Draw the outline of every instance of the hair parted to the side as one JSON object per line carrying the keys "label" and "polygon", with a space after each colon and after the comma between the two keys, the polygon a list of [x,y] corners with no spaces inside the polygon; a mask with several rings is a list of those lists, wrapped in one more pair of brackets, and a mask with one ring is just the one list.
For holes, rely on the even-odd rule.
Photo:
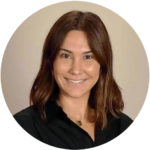
{"label": "hair parted to the side", "polygon": [[45,109],[46,104],[49,99],[57,100],[59,93],[59,88],[54,78],[53,73],[53,62],[60,48],[67,33],[72,30],[76,30],[83,31],[86,33],[89,45],[91,49],[95,55],[97,60],[101,66],[100,70],[100,74],[99,78],[97,82],[91,90],[91,93],[89,99],[89,104],[95,111],[96,116],[93,116],[92,122],[96,122],[96,124],[100,129],[104,129],[107,124],[107,115],[108,113],[112,114],[115,118],[118,118],[118,114],[124,109],[124,105],[120,88],[115,81],[113,77],[113,57],[112,50],[108,33],[105,26],[100,18],[96,14],[89,12],[76,11],[72,11],[67,13],[62,16],[55,22],[47,36],[44,44],[43,51],[42,59],[40,69],[36,78],[33,84],[30,94],[30,104],[34,103],[33,104],[38,110],[43,121],[47,120]]}

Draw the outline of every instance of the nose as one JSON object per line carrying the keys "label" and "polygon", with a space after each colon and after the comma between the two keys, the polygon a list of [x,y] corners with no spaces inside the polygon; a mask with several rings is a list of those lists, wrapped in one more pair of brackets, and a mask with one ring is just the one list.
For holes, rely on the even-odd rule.
{"label": "nose", "polygon": [[82,69],[82,63],[80,59],[78,58],[76,59],[74,59],[72,63],[71,67],[69,71],[71,74],[78,75],[82,74],[83,70]]}

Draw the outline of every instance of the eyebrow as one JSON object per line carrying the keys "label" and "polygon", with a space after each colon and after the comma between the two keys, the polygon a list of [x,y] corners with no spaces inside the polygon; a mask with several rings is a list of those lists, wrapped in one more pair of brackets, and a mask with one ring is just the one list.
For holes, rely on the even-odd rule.
{"label": "eyebrow", "polygon": [[[69,50],[63,48],[59,49],[62,50],[72,54],[73,52]],[[83,54],[92,53],[92,51],[86,51],[84,52],[83,53]]]}

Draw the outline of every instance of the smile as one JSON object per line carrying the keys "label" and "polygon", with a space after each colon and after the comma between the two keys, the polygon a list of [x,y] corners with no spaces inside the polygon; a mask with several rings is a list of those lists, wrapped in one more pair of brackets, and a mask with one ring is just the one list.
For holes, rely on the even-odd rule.
{"label": "smile", "polygon": [[77,85],[81,85],[88,79],[78,81],[68,80],[70,79],[65,78],[67,82],[67,83]]}
{"label": "smile", "polygon": [[85,81],[86,80],[88,79],[78,80],[73,80],[66,78],[65,77],[66,80],[72,83],[77,83],[75,84],[80,83],[81,83]]}

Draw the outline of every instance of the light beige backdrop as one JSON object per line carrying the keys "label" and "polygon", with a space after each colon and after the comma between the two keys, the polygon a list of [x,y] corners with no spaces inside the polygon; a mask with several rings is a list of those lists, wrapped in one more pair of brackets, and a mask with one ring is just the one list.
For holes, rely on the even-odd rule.
{"label": "light beige backdrop", "polygon": [[125,105],[124,113],[128,114],[134,120],[140,111],[145,100],[148,88],[149,78],[148,62],[145,51],[141,42],[139,38],[135,32],[126,21],[119,16],[113,12],[101,6],[95,4],[84,2],[64,2],[53,5],[47,7],[37,12],[31,16],[20,25],[13,35],[9,42],[5,51],[2,63],[1,78],[2,88],[5,100],[11,113],[14,114],[23,109],[29,106],[29,95],[32,84],[35,78],[40,66],[41,57],[43,44],[46,37],[50,29],[53,24],[60,16],[69,11],[74,10],[89,11],[94,13],[100,16],[107,28],[109,33],[113,50],[114,56],[114,76],[117,82],[122,89],[122,93]]}

